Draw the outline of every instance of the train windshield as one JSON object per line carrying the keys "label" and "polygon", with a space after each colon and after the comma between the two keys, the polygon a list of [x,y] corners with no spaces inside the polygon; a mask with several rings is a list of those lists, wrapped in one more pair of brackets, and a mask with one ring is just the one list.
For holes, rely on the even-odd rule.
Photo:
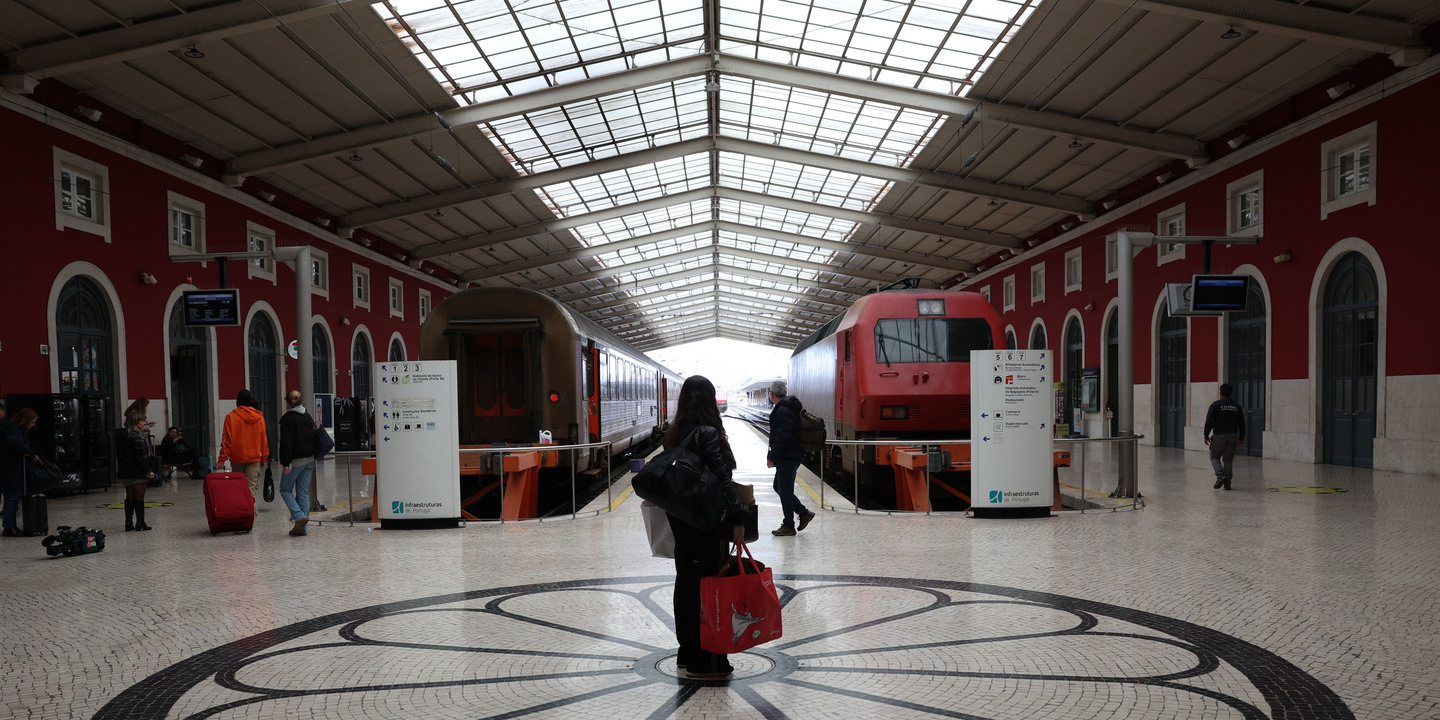
{"label": "train windshield", "polygon": [[969,362],[971,350],[993,349],[994,345],[989,323],[981,318],[920,318],[916,319],[881,319],[875,324],[876,360],[886,364],[924,362]]}

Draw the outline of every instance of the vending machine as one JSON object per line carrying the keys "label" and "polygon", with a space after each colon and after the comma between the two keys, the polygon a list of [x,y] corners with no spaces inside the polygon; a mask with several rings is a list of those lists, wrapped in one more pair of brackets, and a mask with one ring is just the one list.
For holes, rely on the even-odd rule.
{"label": "vending machine", "polygon": [[[23,408],[36,410],[37,422],[28,435],[31,450],[40,457],[54,462],[60,472],[60,484],[50,492],[75,492],[108,485],[110,472],[109,442],[103,414],[107,398],[80,394],[12,394],[7,397],[7,414],[11,419]],[[102,415],[98,422],[90,419],[97,402]]]}

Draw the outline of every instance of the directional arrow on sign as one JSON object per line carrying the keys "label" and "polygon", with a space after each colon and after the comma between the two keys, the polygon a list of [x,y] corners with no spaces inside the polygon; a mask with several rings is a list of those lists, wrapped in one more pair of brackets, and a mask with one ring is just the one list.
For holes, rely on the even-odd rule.
{"label": "directional arrow on sign", "polygon": [[982,418],[987,418],[989,417],[988,413],[982,413]]}
{"label": "directional arrow on sign", "polygon": [[1044,381],[1045,383],[1046,378],[1042,376],[1039,380],[1043,383]]}
{"label": "directional arrow on sign", "polygon": [[390,439],[387,435],[384,439],[384,441],[388,443]]}
{"label": "directional arrow on sign", "polygon": [[1041,423],[1039,427],[1042,429],[1046,427],[1045,423]]}
{"label": "directional arrow on sign", "polygon": [[384,425],[383,429],[387,431],[390,430],[390,426],[387,424],[388,425]]}
{"label": "directional arrow on sign", "polygon": [[382,400],[382,405],[384,406],[388,406],[388,400]]}
{"label": "directional arrow on sign", "polygon": [[382,383],[388,383],[388,378],[382,376]]}
{"label": "directional arrow on sign", "polygon": [[1045,357],[1045,353],[1041,353],[1040,356],[1041,359],[1044,359]]}
{"label": "directional arrow on sign", "polygon": [[988,436],[984,436],[982,441],[989,442],[990,438]]}
{"label": "directional arrow on sign", "polygon": [[1040,369],[1042,370],[1046,369],[1046,367],[1045,365],[1041,365]]}

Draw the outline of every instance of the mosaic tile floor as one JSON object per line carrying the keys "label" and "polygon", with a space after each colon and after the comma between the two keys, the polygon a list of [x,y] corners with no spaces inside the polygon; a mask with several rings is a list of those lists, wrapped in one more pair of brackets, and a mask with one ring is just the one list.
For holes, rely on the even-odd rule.
{"label": "mosaic tile floor", "polygon": [[[774,568],[785,606],[785,637],[738,656],[729,682],[677,678],[670,615],[671,562],[650,557],[636,498],[599,517],[408,532],[324,524],[295,539],[278,504],[263,508],[254,534],[209,536],[196,481],[169,483],[148,498],[175,504],[149,510],[150,533],[121,533],[121,511],[96,507],[119,498],[118,491],[52,500],[51,524],[86,524],[111,532],[105,553],[51,560],[35,540],[0,540],[0,654],[0,717],[37,718],[1112,718],[1440,718],[1440,525],[1440,479],[1238,458],[1234,491],[1215,491],[1203,454],[1142,447],[1142,511],[1074,513],[1038,520],[978,520],[957,516],[888,516],[826,510],[798,537],[762,537],[753,550]],[[743,477],[761,491],[763,531],[779,523],[760,440],[738,424],[731,429]],[[344,473],[329,469],[321,491],[327,502],[344,503]],[[1268,493],[1268,487],[1343,487],[1344,494]],[[1092,484],[1110,471],[1102,457],[1087,466]]]}

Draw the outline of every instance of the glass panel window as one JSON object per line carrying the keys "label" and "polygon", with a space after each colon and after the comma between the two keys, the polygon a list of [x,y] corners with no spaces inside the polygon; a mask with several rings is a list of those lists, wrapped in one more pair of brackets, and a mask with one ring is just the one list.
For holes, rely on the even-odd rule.
{"label": "glass panel window", "polygon": [[1261,192],[1259,188],[1253,188],[1240,193],[1236,199],[1236,227],[1242,229],[1254,227],[1262,221],[1262,203]]}
{"label": "glass panel window", "polygon": [[389,308],[391,316],[403,318],[404,314],[403,297],[403,282],[398,279],[392,278],[389,283]]}
{"label": "glass panel window", "polygon": [[1081,249],[1077,248],[1066,253],[1065,258],[1065,293],[1079,291],[1082,286],[1082,266]]}
{"label": "glass panel window", "polygon": [[1370,184],[1370,151],[1368,145],[1353,148],[1340,154],[1338,171],[1339,189],[1339,195],[1343,196],[1368,189]]}
{"label": "glass panel window", "polygon": [[1106,240],[1106,280],[1108,281],[1117,276],[1119,265],[1118,241],[1112,238]]}
{"label": "glass panel window", "polygon": [[430,291],[421,289],[418,294],[418,309],[419,321],[423,323],[427,319],[431,309],[432,296]]}
{"label": "glass panel window", "polygon": [[989,324],[985,320],[976,318],[918,318],[914,319],[884,319],[877,321],[874,332],[876,343],[876,361],[886,363],[943,362],[969,362],[970,351],[994,348]]}
{"label": "glass panel window", "polygon": [[[248,246],[248,250],[257,252],[269,250],[271,240],[266,237],[252,234],[249,238]],[[249,263],[258,270],[267,272],[270,268],[270,260],[266,258],[252,258]]]}
{"label": "glass panel window", "polygon": [[1031,267],[1031,294],[1030,298],[1032,304],[1045,301],[1045,266],[1043,262]]}
{"label": "glass panel window", "polygon": [[1007,311],[1014,310],[1016,306],[1015,279],[1015,275],[1010,275],[1003,280],[1002,287],[1002,311]]}
{"label": "glass panel window", "polygon": [[369,269],[358,265],[352,265],[352,300],[354,306],[369,309],[371,296],[371,275]]}
{"label": "glass panel window", "polygon": [[62,211],[83,219],[92,221],[96,220],[94,191],[96,183],[94,178],[90,176],[69,168],[63,168],[61,175],[61,207]]}
{"label": "glass panel window", "polygon": [[[1157,234],[1163,236],[1184,236],[1187,230],[1186,219],[1186,204],[1180,204],[1160,212],[1157,218]],[[1185,245],[1181,243],[1166,242],[1160,241],[1157,247],[1157,265],[1185,258]]]}
{"label": "glass panel window", "polygon": [[181,209],[172,209],[170,213],[171,217],[171,243],[189,249],[195,249],[195,216],[191,213]]}

